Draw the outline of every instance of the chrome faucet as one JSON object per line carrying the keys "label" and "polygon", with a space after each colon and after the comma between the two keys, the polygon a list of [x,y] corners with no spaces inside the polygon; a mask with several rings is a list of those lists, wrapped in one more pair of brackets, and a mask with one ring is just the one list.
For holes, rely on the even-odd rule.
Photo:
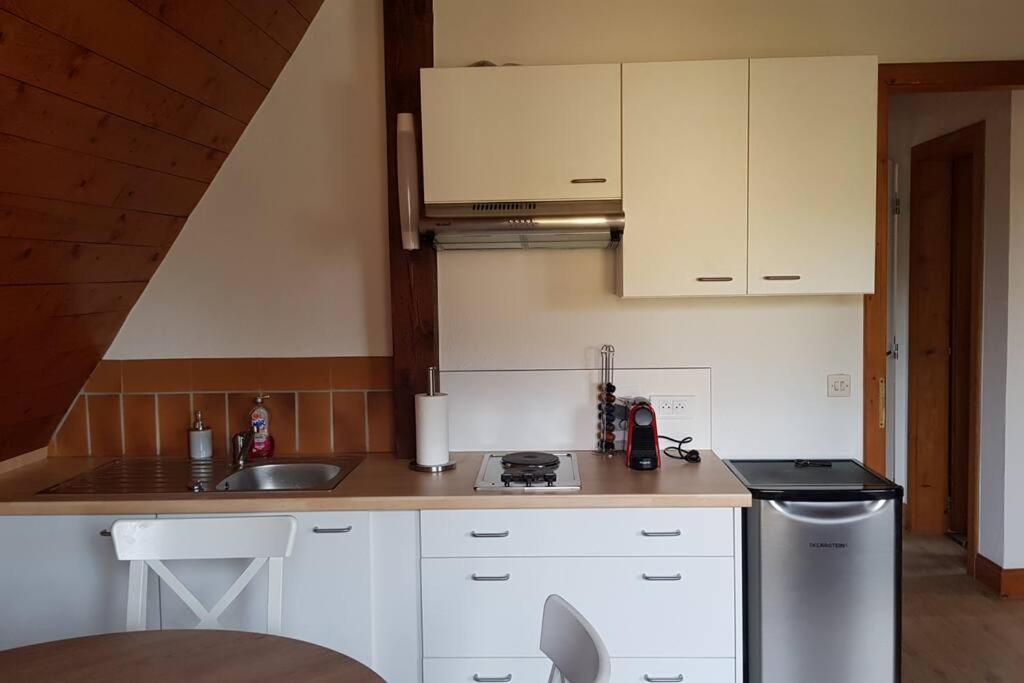
{"label": "chrome faucet", "polygon": [[232,438],[233,462],[235,469],[241,469],[245,467],[251,452],[254,440],[255,433],[255,429],[236,433]]}

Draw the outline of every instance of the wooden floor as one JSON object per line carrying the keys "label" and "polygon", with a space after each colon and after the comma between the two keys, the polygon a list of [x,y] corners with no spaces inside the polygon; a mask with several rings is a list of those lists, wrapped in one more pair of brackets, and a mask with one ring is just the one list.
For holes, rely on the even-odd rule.
{"label": "wooden floor", "polygon": [[964,567],[964,551],[950,539],[907,534],[904,543],[903,621],[903,683],[932,683],[946,681],[962,683],[1018,683],[1024,680],[1024,600],[1007,600],[982,587],[966,575]]}

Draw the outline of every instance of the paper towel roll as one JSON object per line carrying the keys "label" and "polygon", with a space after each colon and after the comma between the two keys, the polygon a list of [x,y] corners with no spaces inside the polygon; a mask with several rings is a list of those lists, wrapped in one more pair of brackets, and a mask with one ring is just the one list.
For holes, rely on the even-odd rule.
{"label": "paper towel roll", "polygon": [[415,399],[416,443],[417,452],[416,461],[419,465],[427,467],[442,465],[449,462],[449,429],[447,395],[442,393],[432,394],[416,394]]}

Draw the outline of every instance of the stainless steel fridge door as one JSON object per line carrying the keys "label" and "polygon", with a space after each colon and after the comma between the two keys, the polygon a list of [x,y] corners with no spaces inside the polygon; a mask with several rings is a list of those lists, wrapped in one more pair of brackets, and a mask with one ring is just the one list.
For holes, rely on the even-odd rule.
{"label": "stainless steel fridge door", "polygon": [[756,499],[748,514],[747,538],[748,568],[749,673],[751,683],[852,683],[896,681],[897,630],[895,620],[897,595],[896,574],[896,499],[841,502],[805,502]]}

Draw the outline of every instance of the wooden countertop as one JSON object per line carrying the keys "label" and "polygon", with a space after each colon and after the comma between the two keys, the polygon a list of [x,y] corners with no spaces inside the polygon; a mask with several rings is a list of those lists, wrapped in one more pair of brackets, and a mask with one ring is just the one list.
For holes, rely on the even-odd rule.
{"label": "wooden countertop", "polygon": [[[751,495],[712,451],[702,451],[702,463],[692,464],[666,458],[660,471],[640,472],[625,468],[621,455],[611,457],[578,451],[582,490],[573,492],[529,493],[514,490],[506,492],[476,492],[473,487],[481,461],[482,453],[455,453],[452,458],[459,464],[454,470],[439,474],[418,473],[408,469],[408,462],[385,455],[370,455],[332,491],[309,492],[209,493],[98,495],[44,494],[37,493],[107,462],[111,458],[48,458],[0,475],[0,515],[223,513],[360,510],[664,507],[750,507]],[[316,459],[311,455],[302,455],[303,459]]]}

